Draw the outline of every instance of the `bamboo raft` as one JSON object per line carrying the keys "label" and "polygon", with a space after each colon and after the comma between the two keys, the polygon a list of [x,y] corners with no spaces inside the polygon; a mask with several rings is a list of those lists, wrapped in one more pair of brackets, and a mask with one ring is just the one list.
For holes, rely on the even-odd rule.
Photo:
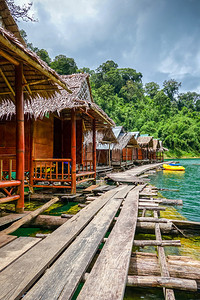
{"label": "bamboo raft", "polygon": [[[123,184],[117,187],[107,188],[94,187],[97,191],[101,191],[102,195],[89,196],[87,205],[78,213],[70,218],[60,218],[62,221],[54,232],[41,238],[16,238],[0,248],[0,256],[3,260],[0,264],[0,299],[5,300],[19,299],[23,296],[24,300],[39,299],[71,299],[80,283],[85,282],[77,298],[78,299],[123,299],[125,286],[140,287],[153,287],[162,288],[166,299],[175,299],[174,290],[183,290],[195,292],[200,289],[200,262],[187,257],[175,256],[166,256],[164,247],[171,246],[181,247],[180,240],[162,240],[162,233],[176,230],[172,221],[159,217],[159,211],[163,209],[154,199],[155,191],[145,183],[136,185]],[[135,233],[143,230],[155,233],[155,240],[135,240]],[[137,247],[156,246],[158,255],[132,251],[133,246]],[[30,219],[26,214],[14,223],[24,224],[23,218]],[[147,217],[147,210],[153,211],[153,217]],[[101,251],[98,250],[101,243],[104,245]],[[109,237],[104,238],[109,230]],[[8,236],[5,231],[3,237]],[[54,197],[53,202],[58,201]]]}

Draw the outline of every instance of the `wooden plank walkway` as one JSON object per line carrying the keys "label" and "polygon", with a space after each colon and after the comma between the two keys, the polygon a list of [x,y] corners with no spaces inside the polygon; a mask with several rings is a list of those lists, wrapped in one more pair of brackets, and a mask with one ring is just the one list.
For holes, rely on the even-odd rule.
{"label": "wooden plank walkway", "polygon": [[115,181],[122,182],[136,182],[141,183],[145,181],[137,177],[140,175],[150,170],[155,169],[158,167],[163,165],[163,163],[156,163],[154,164],[150,164],[137,167],[127,170],[123,172],[120,172],[107,174],[107,177]]}
{"label": "wooden plank walkway", "polygon": [[0,299],[5,300],[19,299],[34,283],[44,272],[48,267],[69,245],[75,238],[91,220],[96,214],[117,192],[121,188],[116,188],[106,193],[98,199],[87,206],[52,233],[52,234],[43,240],[31,249],[0,273],[0,279],[1,283],[0,288]]}
{"label": "wooden plank walkway", "polygon": [[85,229],[59,258],[54,264],[44,275],[39,281],[27,294],[23,299],[29,300],[40,299],[46,300],[49,299],[53,300],[56,299],[71,299],[72,296],[91,261],[111,224],[122,202],[126,195],[134,186],[122,186],[120,191],[117,192],[106,204]]}
{"label": "wooden plank walkway", "polygon": [[81,300],[98,299],[104,300],[115,299],[123,299],[124,291],[125,289],[128,271],[135,231],[136,227],[138,208],[139,191],[144,187],[142,186],[138,186],[129,193],[123,205],[122,210],[112,231],[105,245],[85,283],[77,299]]}
{"label": "wooden plank walkway", "polygon": [[1,249],[0,254],[0,271],[1,271],[10,264],[12,263],[19,257],[35,245],[41,240],[40,238],[28,237],[20,237],[16,239],[13,242],[6,245]]}

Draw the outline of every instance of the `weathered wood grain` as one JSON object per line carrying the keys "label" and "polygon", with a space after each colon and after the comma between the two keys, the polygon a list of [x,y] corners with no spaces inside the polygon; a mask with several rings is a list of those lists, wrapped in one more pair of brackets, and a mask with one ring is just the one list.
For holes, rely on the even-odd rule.
{"label": "weathered wood grain", "polygon": [[60,299],[71,299],[71,298],[88,266],[95,254],[112,221],[120,206],[123,199],[126,195],[133,187],[126,186],[113,197],[107,203],[76,239],[45,274],[39,281],[27,294],[23,299],[26,300],[41,299],[45,300],[49,299],[53,300]]}
{"label": "weathered wood grain", "polygon": [[40,276],[45,270],[75,238],[90,221],[94,216],[121,188],[120,187],[106,193],[93,202],[82,210],[72,218],[70,219],[56,230],[53,233],[31,249],[0,273],[0,279],[1,283],[0,288],[0,299],[5,300],[10,300],[19,299]]}
{"label": "weathered wood grain", "polygon": [[79,300],[84,299],[106,300],[113,299],[123,299],[124,292],[126,284],[129,264],[136,226],[138,210],[139,191],[144,187],[142,186],[138,186],[130,192],[125,200],[120,214],[114,227],[109,236],[109,237],[102,250],[78,297]]}
{"label": "weathered wood grain", "polygon": [[[170,275],[167,264],[164,248],[160,246],[157,246],[158,255],[159,259],[160,268],[161,272],[161,276],[164,277],[170,277]],[[163,288],[164,293],[165,297],[166,300],[175,300],[175,297],[173,289],[165,288]],[[155,223],[155,232],[156,240],[158,241],[162,241],[161,231],[160,229],[160,225],[159,223]],[[154,217],[157,218],[158,218],[158,214],[157,211],[154,211]]]}
{"label": "weathered wood grain", "polygon": [[3,234],[5,235],[0,236],[0,248],[4,246],[12,241],[18,237],[16,236],[9,235]]}
{"label": "weathered wood grain", "polygon": [[19,237],[10,243],[1,248],[0,253],[0,271],[1,271],[6,267],[13,262],[19,257],[23,254],[28,250],[38,243],[41,239],[37,238],[29,237]]}

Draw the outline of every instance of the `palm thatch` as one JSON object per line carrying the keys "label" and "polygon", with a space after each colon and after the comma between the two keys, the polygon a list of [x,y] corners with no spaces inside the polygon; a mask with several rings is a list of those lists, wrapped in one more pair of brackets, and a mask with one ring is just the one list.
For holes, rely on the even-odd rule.
{"label": "palm thatch", "polygon": [[118,144],[115,145],[113,149],[114,150],[121,150],[125,148],[126,147],[130,147],[139,148],[138,144],[134,136],[135,135],[130,132],[122,134],[121,134],[119,138],[118,139]]}
{"label": "palm thatch", "polygon": [[153,148],[153,137],[151,136],[139,136],[137,140],[138,143],[141,148],[146,148],[144,147]]}
{"label": "palm thatch", "polygon": [[158,139],[153,139],[153,149],[154,151],[158,151],[160,147],[160,144]]}
{"label": "palm thatch", "polygon": [[[59,92],[59,86],[66,90],[70,92],[66,84],[61,77],[44,62],[33,52],[25,47],[15,36],[4,28],[0,27],[0,103],[6,110],[4,114],[10,114],[10,110],[12,113],[12,105],[11,103],[15,101],[15,66],[17,66],[21,63],[23,63],[23,77],[24,95],[25,101],[32,101],[35,97],[41,96],[45,99],[51,98],[55,93],[56,91]],[[0,116],[2,116],[2,107],[1,112]]]}
{"label": "palm thatch", "polygon": [[60,89],[59,92],[56,92],[55,96],[49,99],[43,99],[42,97],[38,97],[32,101],[27,101],[25,104],[25,113],[27,113],[34,116],[35,118],[42,117],[48,112],[55,112],[60,115],[65,119],[70,119],[70,113],[71,109],[75,109],[79,111],[80,118],[84,118],[85,130],[90,130],[91,126],[92,120],[95,119],[97,124],[97,129],[103,129],[106,127],[114,126],[115,124],[99,106],[95,104],[92,98],[89,81],[89,74],[78,74],[66,75],[62,75],[61,77],[71,91],[71,95],[65,89]]}

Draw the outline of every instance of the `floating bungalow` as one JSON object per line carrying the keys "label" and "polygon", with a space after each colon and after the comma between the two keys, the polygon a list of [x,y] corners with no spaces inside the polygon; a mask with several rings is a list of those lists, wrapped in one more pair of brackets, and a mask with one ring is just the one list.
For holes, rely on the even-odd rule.
{"label": "floating bungalow", "polygon": [[[93,102],[88,74],[76,74],[62,77],[49,67],[34,53],[28,49],[20,36],[18,28],[9,11],[5,1],[0,1],[3,8],[2,27],[0,27],[0,110],[0,179],[1,203],[12,201],[16,203],[16,211],[23,211],[24,203],[24,182],[30,187],[52,187],[69,189],[74,195],[76,191],[76,184],[82,182],[95,179],[96,175],[96,132],[102,131],[115,125],[113,121]],[[92,159],[86,160],[83,154],[83,139],[86,131],[91,131],[93,143]],[[13,33],[7,30],[7,23],[10,31],[13,29]]]}
{"label": "floating bungalow", "polygon": [[137,160],[137,150],[139,147],[135,137],[135,133],[127,132],[126,133],[122,126],[118,126],[113,129],[113,130],[118,142],[113,148],[112,151],[112,165],[116,167],[119,166],[121,167],[124,166],[132,165],[134,160]]}
{"label": "floating bungalow", "polygon": [[[29,107],[34,99],[40,96],[47,101],[58,91],[60,87],[70,94],[70,91],[64,81],[56,72],[51,69],[32,52],[25,47],[13,34],[0,26],[0,114],[1,119],[0,126],[0,189],[3,196],[0,201],[2,203],[11,201],[15,201],[16,205],[16,211],[23,211],[24,203],[24,174],[27,167],[25,164],[25,131],[29,130],[25,125],[24,111],[25,107]],[[13,113],[15,116],[13,120],[7,120]],[[13,170],[15,170],[15,180],[13,180]],[[12,149],[12,152],[8,152]]]}
{"label": "floating bungalow", "polygon": [[139,143],[140,148],[138,150],[138,160],[142,161],[142,160],[146,161],[150,161],[152,160],[153,144],[153,138],[152,136],[144,135],[140,135],[137,140],[138,145]]}

